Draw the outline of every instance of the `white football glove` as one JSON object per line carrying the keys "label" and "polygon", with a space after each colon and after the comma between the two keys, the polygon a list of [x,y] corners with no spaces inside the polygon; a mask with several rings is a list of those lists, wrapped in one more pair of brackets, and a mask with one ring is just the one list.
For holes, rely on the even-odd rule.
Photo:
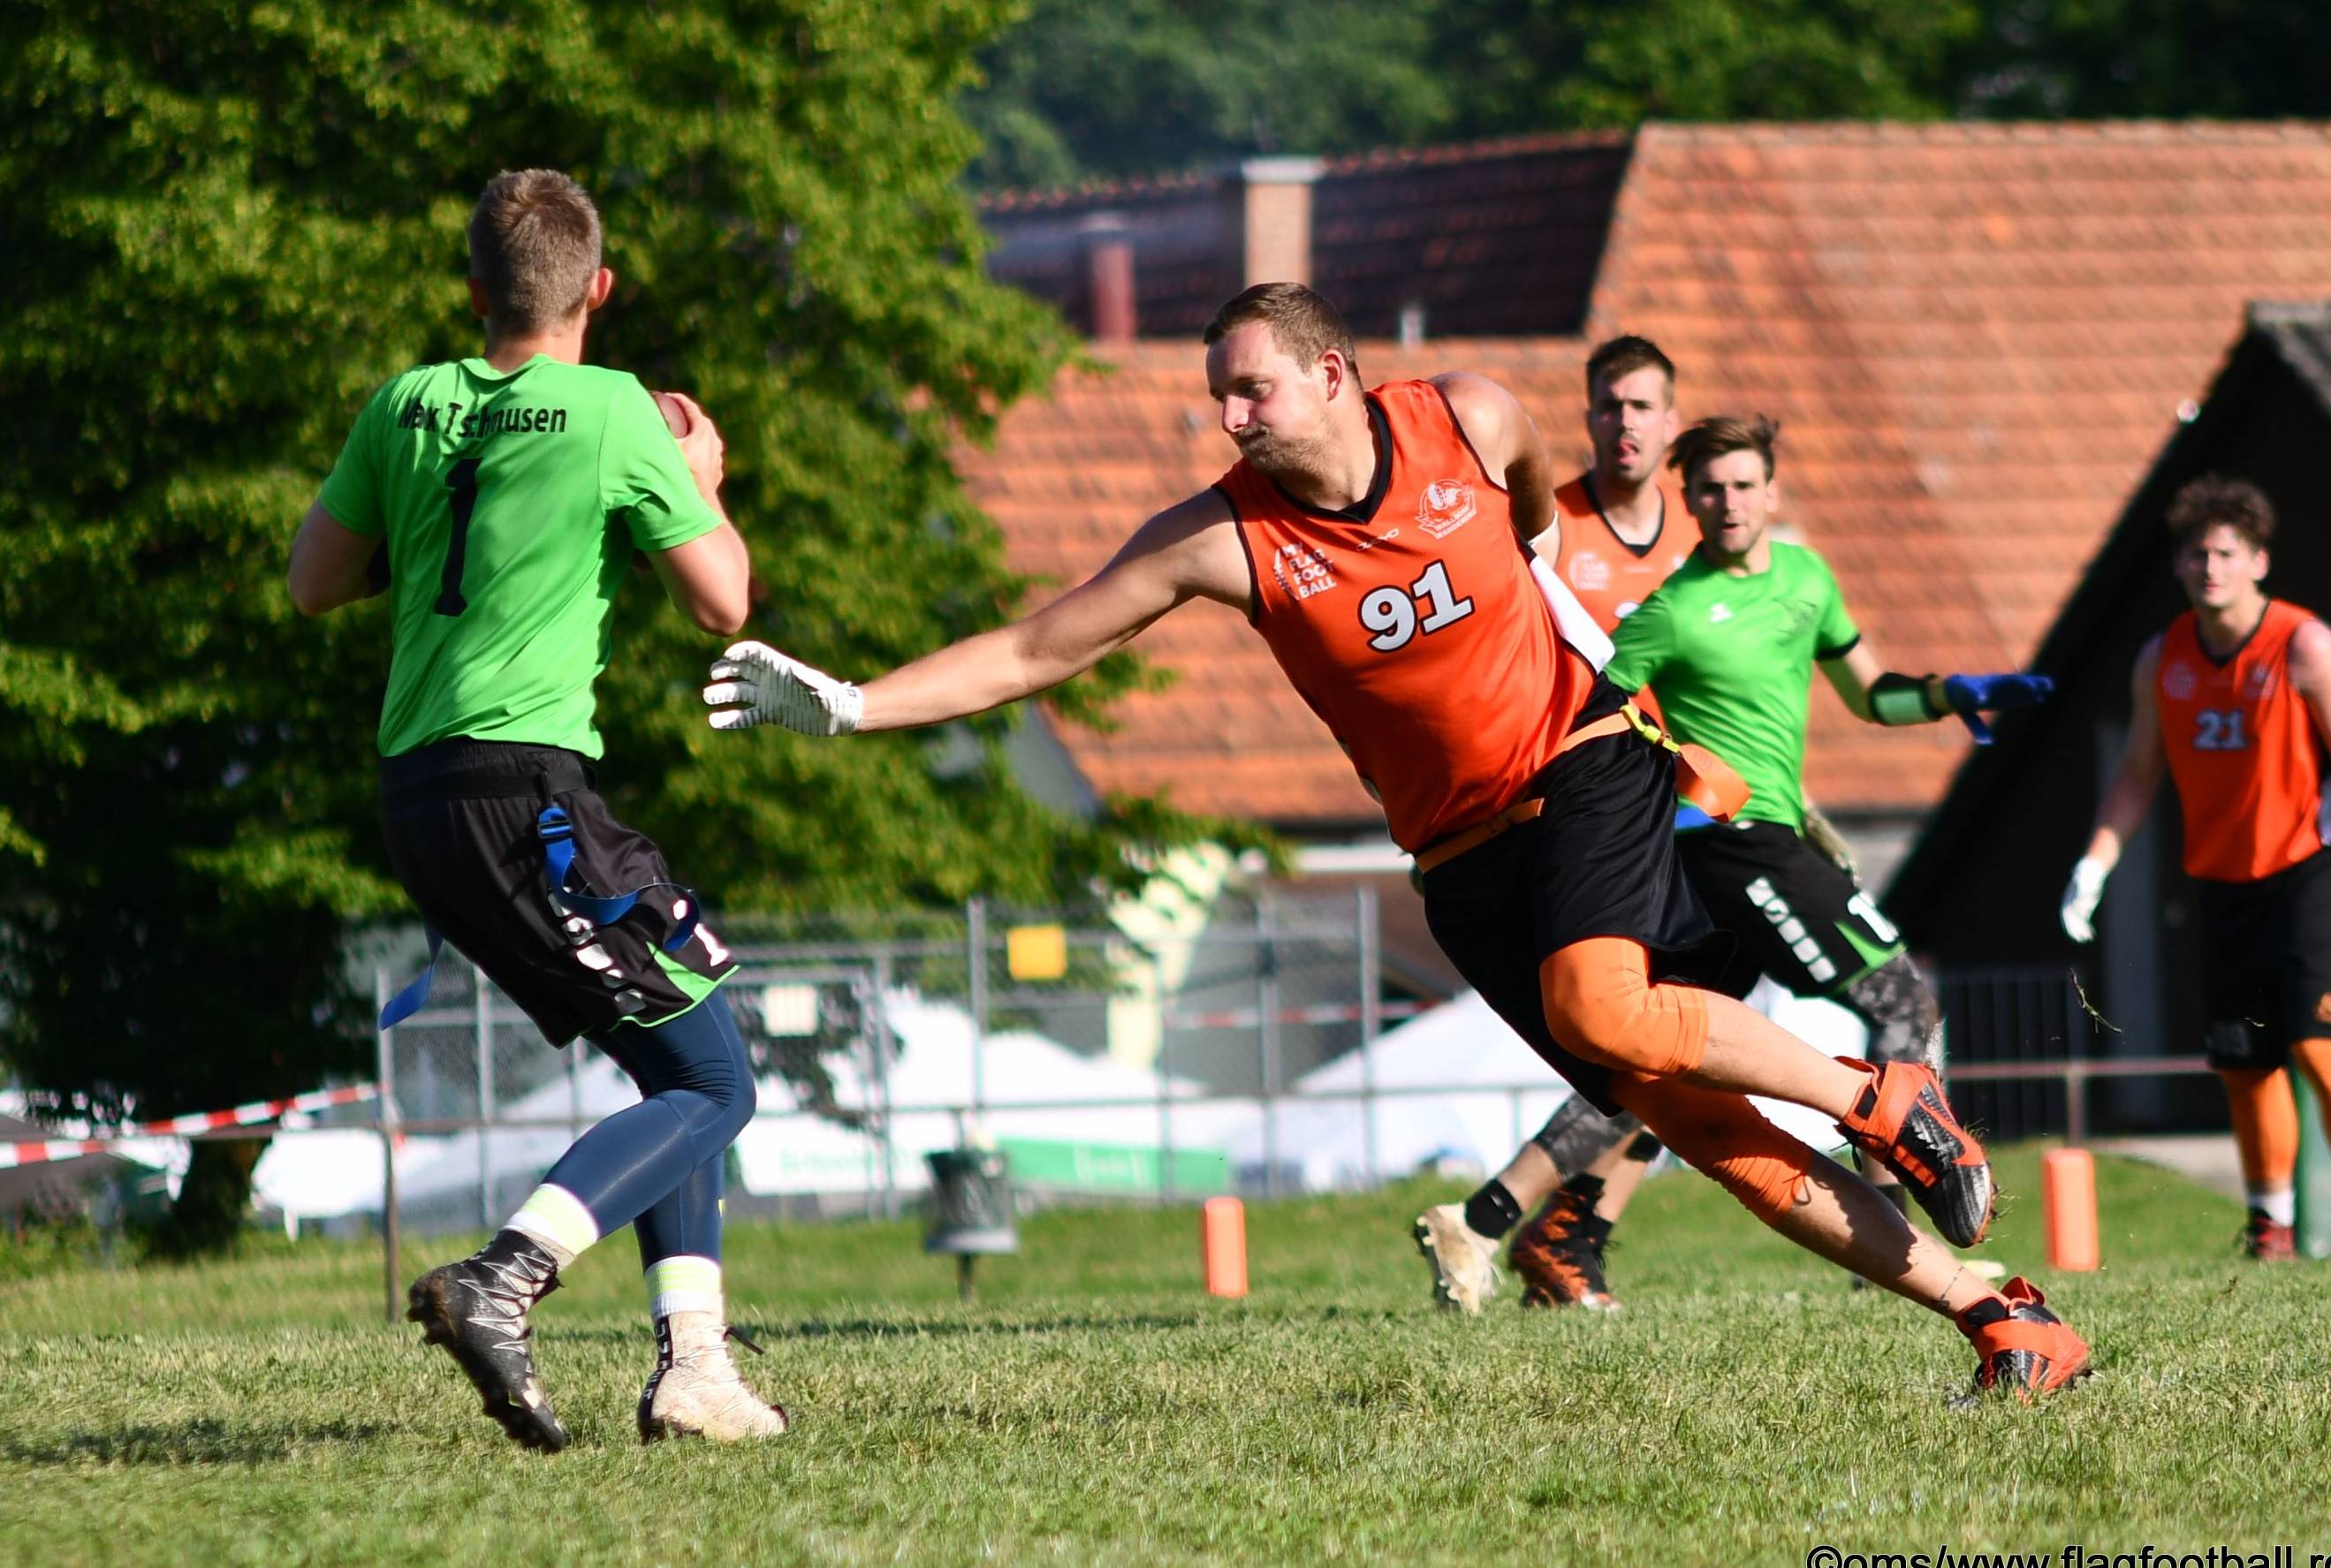
{"label": "white football glove", "polygon": [[857,731],[863,710],[863,694],[857,685],[838,679],[756,641],[734,643],[709,668],[710,683],[702,689],[703,701],[714,709],[708,720],[715,729],[734,730],[775,723],[800,734],[820,736],[847,735]]}
{"label": "white football glove", "polygon": [[2094,941],[2093,919],[2109,871],[2102,863],[2086,856],[2076,863],[2063,896],[2060,909],[2062,927],[2074,942],[2085,944]]}

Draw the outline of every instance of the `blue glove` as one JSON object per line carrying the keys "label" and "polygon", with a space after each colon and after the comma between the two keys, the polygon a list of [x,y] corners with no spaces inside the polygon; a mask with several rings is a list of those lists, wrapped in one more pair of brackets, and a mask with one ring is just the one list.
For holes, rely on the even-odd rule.
{"label": "blue glove", "polygon": [[1673,831],[1684,832],[1715,825],[1715,819],[1698,806],[1687,802],[1678,803],[1673,824]]}
{"label": "blue glove", "polygon": [[2053,679],[2043,675],[2012,672],[1995,674],[1955,674],[1945,677],[1944,690],[1948,705],[1966,725],[1978,745],[1990,745],[1993,735],[1980,716],[1982,711],[1997,711],[2038,706],[2053,691]]}

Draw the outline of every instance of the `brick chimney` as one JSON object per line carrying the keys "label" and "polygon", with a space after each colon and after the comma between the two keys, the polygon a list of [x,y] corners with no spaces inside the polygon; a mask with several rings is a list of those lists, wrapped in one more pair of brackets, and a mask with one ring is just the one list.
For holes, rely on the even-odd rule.
{"label": "brick chimney", "polygon": [[1241,204],[1236,214],[1243,238],[1242,288],[1268,281],[1312,281],[1312,189],[1323,168],[1321,158],[1300,157],[1265,157],[1244,159],[1237,166],[1236,190]]}
{"label": "brick chimney", "polygon": [[1096,343],[1129,346],[1137,331],[1133,244],[1129,227],[1123,216],[1115,213],[1096,213],[1077,224],[1085,257],[1091,335]]}

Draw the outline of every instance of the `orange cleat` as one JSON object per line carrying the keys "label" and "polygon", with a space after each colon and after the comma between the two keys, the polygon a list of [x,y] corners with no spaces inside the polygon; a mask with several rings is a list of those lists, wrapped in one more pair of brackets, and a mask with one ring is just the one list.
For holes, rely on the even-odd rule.
{"label": "orange cleat", "polygon": [[2091,1361],[2087,1343],[2044,1306],[2044,1297],[2020,1276],[2006,1282],[2000,1296],[1981,1300],[1955,1320],[1981,1356],[1973,1392],[1952,1403],[1958,1408],[1970,1408],[1993,1389],[2007,1388],[2026,1405],[2088,1374]]}
{"label": "orange cleat", "polygon": [[1947,1242],[1964,1248],[1978,1244],[1987,1232],[1996,1195],[1992,1173],[1981,1144],[1955,1119],[1935,1073],[1921,1062],[1897,1060],[1879,1066],[1841,1057],[1845,1063],[1870,1075],[1870,1082],[1839,1126],[1851,1144],[1892,1170]]}
{"label": "orange cleat", "polygon": [[2249,1212],[2248,1221],[2242,1239],[2243,1249],[2250,1259],[2263,1262],[2294,1261],[2298,1258],[2295,1226],[2276,1222],[2263,1210],[2253,1208]]}
{"label": "orange cleat", "polygon": [[1590,1310],[1616,1311],[1621,1307],[1610,1291],[1604,1277],[1603,1254],[1612,1226],[1593,1212],[1603,1185],[1600,1181],[1588,1178],[1557,1190],[1538,1214],[1517,1231],[1509,1246],[1508,1264],[1524,1283],[1522,1304],[1525,1307],[1581,1307]]}

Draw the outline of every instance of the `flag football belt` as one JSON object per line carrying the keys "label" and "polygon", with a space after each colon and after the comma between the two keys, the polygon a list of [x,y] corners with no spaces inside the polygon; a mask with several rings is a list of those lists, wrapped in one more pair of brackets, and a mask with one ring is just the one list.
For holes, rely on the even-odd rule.
{"label": "flag football belt", "polygon": [[[699,904],[693,889],[675,881],[652,881],[609,898],[572,890],[566,886],[576,857],[573,824],[567,813],[552,797],[591,787],[590,775],[580,762],[560,762],[530,776],[509,774],[502,781],[465,781],[461,787],[461,798],[536,798],[545,803],[537,818],[536,831],[544,851],[546,890],[555,905],[599,927],[612,924],[626,916],[646,893],[667,888],[679,894],[673,927],[661,945],[664,952],[676,952],[693,935],[699,922]],[[444,938],[433,925],[424,924],[428,952],[423,971],[383,1007],[376,1027],[385,1031],[418,1012],[428,997]]]}
{"label": "flag football belt", "polygon": [[[1714,822],[1728,822],[1747,801],[1750,789],[1737,773],[1702,746],[1677,742],[1628,701],[1621,709],[1572,731],[1556,746],[1556,759],[1586,742],[1631,731],[1674,754],[1678,796]],[[1419,872],[1427,872],[1544,813],[1544,798],[1535,796],[1520,801],[1480,823],[1439,841],[1415,854],[1414,862]]]}

